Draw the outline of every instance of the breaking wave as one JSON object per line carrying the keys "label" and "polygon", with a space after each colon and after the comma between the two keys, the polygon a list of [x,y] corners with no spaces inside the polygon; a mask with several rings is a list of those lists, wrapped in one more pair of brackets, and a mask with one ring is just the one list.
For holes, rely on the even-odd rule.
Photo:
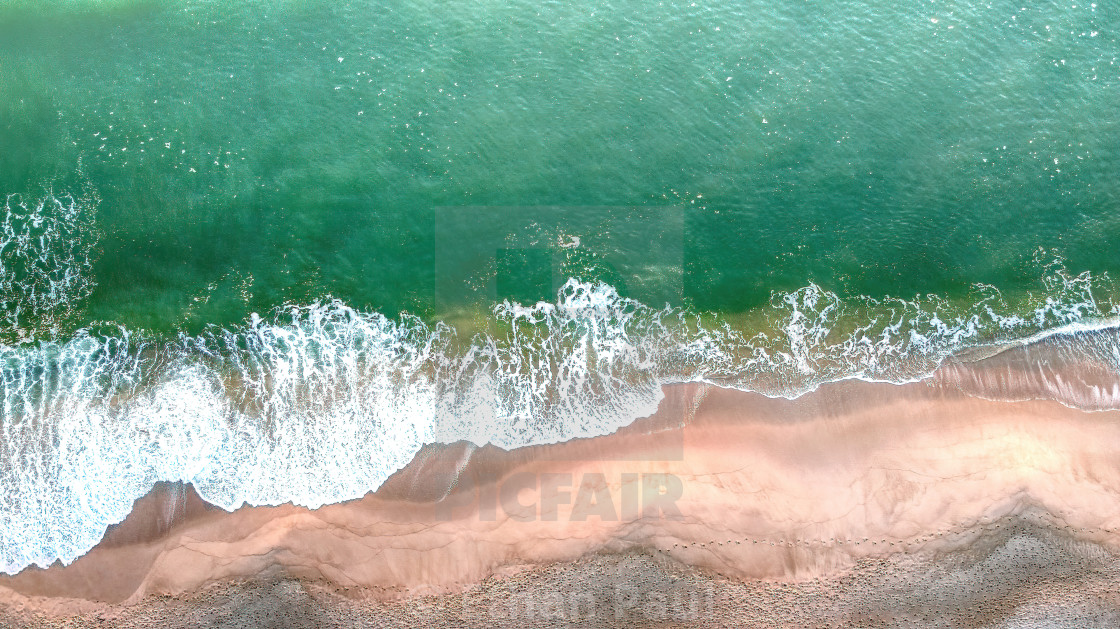
{"label": "breaking wave", "polygon": [[[1108,278],[1070,274],[1057,262],[1049,268],[1041,294],[1022,297],[1013,308],[994,287],[977,285],[975,299],[961,307],[939,297],[904,299],[844,299],[815,285],[772,298],[762,331],[749,336],[720,318],[671,307],[655,308],[621,296],[609,285],[568,280],[552,303],[497,305],[490,314],[491,331],[463,339],[449,324],[356,311],[339,300],[288,306],[239,326],[168,339],[125,328],[80,331],[69,339],[0,346],[0,569],[11,574],[31,564],[68,563],[95,545],[108,525],[124,519],[134,501],[158,481],[190,481],[203,498],[224,508],[290,502],[313,507],[358,497],[378,487],[427,443],[463,440],[508,448],[606,434],[655,411],[667,383],[701,381],[777,396],[795,397],[828,381],[850,378],[903,382],[926,376],[947,358],[970,348],[993,347],[1042,334],[1075,336],[1090,322],[1106,330],[1118,307],[1098,297],[1109,290]],[[1114,334],[1094,337],[1095,353],[1108,357],[1102,341],[1120,358],[1120,343]],[[59,284],[80,298],[89,284]],[[54,302],[28,299],[46,309]],[[65,202],[50,210],[71,212]]]}

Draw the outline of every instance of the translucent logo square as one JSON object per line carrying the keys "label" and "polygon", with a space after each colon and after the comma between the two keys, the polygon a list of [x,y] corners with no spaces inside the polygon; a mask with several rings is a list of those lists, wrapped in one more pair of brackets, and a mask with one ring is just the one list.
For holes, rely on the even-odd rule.
{"label": "translucent logo square", "polygon": [[[494,397],[471,405],[471,417],[458,416],[444,434],[465,435],[479,442],[470,432],[475,425],[488,425],[478,435],[504,430],[517,435],[544,435],[537,444],[610,433],[657,412],[655,419],[638,424],[656,430],[683,425],[692,406],[684,400],[669,399],[657,409],[660,386],[654,370],[642,358],[628,359],[656,345],[652,342],[630,351],[648,340],[650,326],[625,327],[638,309],[647,318],[657,317],[667,304],[682,304],[684,217],[680,207],[559,206],[439,207],[435,213],[434,290],[437,317],[455,326],[461,340],[487,346],[477,352],[495,374],[496,385],[475,387],[469,394]],[[682,459],[681,431],[667,430],[658,447],[641,450],[582,451],[577,457],[564,448],[545,448],[540,455],[551,460],[634,461],[633,474],[649,472],[639,463]],[[528,316],[510,316],[511,308]]]}

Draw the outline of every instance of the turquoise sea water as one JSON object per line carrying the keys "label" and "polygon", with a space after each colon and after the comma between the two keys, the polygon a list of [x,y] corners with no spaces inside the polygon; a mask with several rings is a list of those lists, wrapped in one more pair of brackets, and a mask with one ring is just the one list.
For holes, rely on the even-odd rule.
{"label": "turquoise sea water", "polygon": [[0,414],[0,557],[6,570],[81,554],[156,480],[187,480],[217,504],[337,501],[374,489],[425,442],[464,438],[511,447],[609,431],[652,409],[665,382],[704,379],[775,395],[796,395],[824,381],[852,377],[901,381],[920,376],[960,349],[1113,320],[1118,311],[1113,276],[1120,261],[1120,10],[1108,3],[912,2],[418,2],[376,3],[77,0],[50,3],[0,0],[0,193],[5,199],[0,247]]}

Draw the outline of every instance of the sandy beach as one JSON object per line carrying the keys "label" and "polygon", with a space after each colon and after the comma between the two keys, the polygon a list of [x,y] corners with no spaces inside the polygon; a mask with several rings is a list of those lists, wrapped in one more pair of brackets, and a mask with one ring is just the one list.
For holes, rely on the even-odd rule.
{"label": "sandy beach", "polygon": [[[850,381],[831,384],[793,401],[698,384],[667,385],[659,411],[609,436],[506,451],[463,443],[426,446],[407,467],[366,498],[311,510],[295,506],[245,507],[229,513],[207,504],[188,487],[163,483],[138,502],[129,518],[109,530],[100,545],[67,567],[33,568],[0,579],[0,602],[13,623],[135,613],[170,600],[194,609],[201,592],[252,591],[279,602],[277,586],[317,597],[326,611],[369,605],[384,619],[427,601],[467,600],[512,579],[526,593],[548,581],[541,573],[575,575],[631,562],[650,574],[680,573],[710,589],[709,621],[721,627],[716,601],[742,601],[727,593],[809,586],[841,596],[854,580],[881,575],[869,594],[883,595],[901,575],[937,568],[961,573],[1001,552],[1011,558],[991,583],[1011,584],[1001,596],[1025,596],[1019,583],[1044,549],[1081,562],[1077,578],[1102,578],[1120,541],[1120,465],[1113,454],[1120,446],[1120,411],[1084,411],[1052,399],[993,400],[980,397],[965,384],[1023,377],[1006,354],[970,365],[947,366],[925,381],[902,385]],[[553,621],[585,609],[570,601],[553,609]],[[469,621],[498,620],[484,604]],[[603,597],[572,595],[592,608]],[[643,582],[623,580],[639,599]]]}

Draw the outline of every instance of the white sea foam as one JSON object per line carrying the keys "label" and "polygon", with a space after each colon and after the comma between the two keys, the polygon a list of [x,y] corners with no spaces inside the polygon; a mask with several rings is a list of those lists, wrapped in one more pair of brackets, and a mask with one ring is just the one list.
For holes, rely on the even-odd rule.
{"label": "white sea foam", "polygon": [[942,299],[844,299],[815,285],[773,297],[766,332],[747,337],[726,322],[705,320],[688,310],[651,307],[621,296],[610,286],[569,280],[552,303],[497,305],[491,314],[496,332],[459,340],[451,327],[405,315],[395,319],[355,310],[338,301],[290,306],[232,329],[215,329],[169,341],[125,329],[99,336],[83,331],[68,340],[0,347],[0,569],[11,573],[33,563],[70,562],[96,544],[107,525],[123,519],[134,501],[159,480],[190,481],[204,498],[223,507],[291,502],[312,507],[357,497],[378,487],[425,443],[464,440],[508,448],[605,434],[655,410],[667,382],[707,381],[772,395],[797,396],[825,382],[849,377],[902,382],[928,374],[947,356],[969,346],[1002,343],[1061,328],[1076,334],[1083,322],[1116,315],[1115,307],[1098,303],[1091,275],[1070,276],[1057,266],[1047,281],[1046,294],[1028,302],[1027,311],[1012,312],[993,287],[977,287],[977,300],[963,311]]}
{"label": "white sea foam", "polygon": [[49,193],[31,200],[20,195],[7,195],[0,220],[0,329],[3,333],[0,339],[24,340],[54,330],[75,312],[75,308],[90,294],[94,286],[91,271],[97,249],[98,233],[93,222],[97,199],[91,192],[79,197]]}

